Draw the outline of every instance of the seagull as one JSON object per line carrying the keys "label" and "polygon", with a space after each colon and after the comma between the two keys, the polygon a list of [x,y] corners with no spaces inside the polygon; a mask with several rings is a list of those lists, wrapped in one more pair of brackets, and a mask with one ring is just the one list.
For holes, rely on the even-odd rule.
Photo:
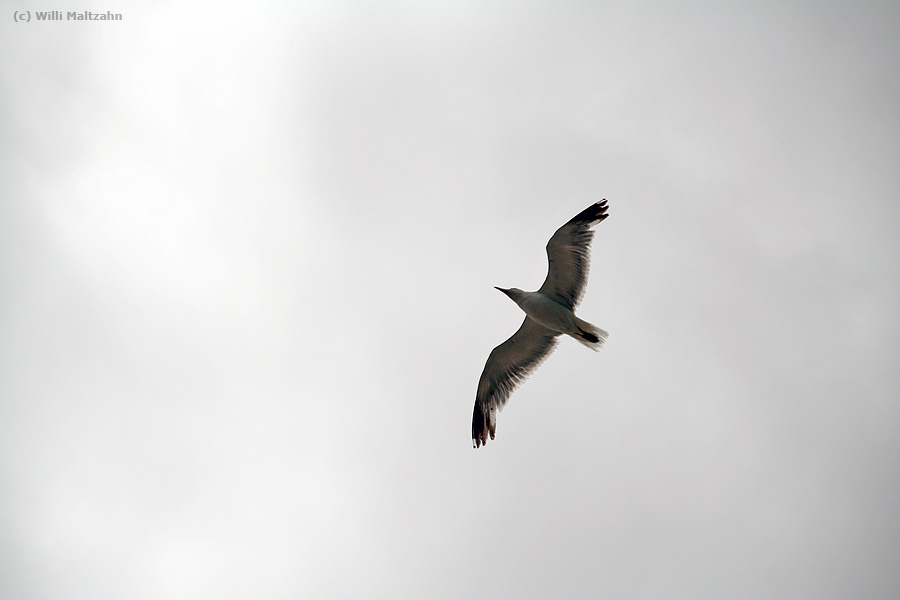
{"label": "seagull", "polygon": [[549,264],[547,277],[539,290],[530,293],[517,288],[496,288],[511,298],[527,315],[517,332],[490,353],[479,381],[474,408],[472,427],[473,448],[487,444],[488,437],[495,439],[497,412],[503,408],[513,390],[543,362],[555,348],[561,334],[568,335],[597,352],[608,336],[607,332],[577,317],[574,311],[584,294],[589,268],[589,247],[594,235],[592,227],[607,218],[607,203],[605,199],[585,209],[557,230],[546,245]]}

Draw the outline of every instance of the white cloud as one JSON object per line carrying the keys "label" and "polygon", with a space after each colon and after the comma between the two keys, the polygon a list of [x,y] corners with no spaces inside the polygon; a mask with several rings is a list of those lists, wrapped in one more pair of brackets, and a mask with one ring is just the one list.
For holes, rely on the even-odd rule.
{"label": "white cloud", "polygon": [[[0,171],[0,530],[0,595],[5,597],[224,598],[317,595],[368,597],[548,596],[687,597],[890,597],[897,592],[898,359],[897,144],[897,11],[882,5],[719,7],[437,4],[253,6],[158,3],[129,9],[121,24],[7,23],[0,47],[5,136]],[[598,228],[591,280],[580,314],[612,333],[600,356],[566,342],[514,396],[499,420],[498,439],[476,452],[468,446],[474,388],[489,350],[513,332],[521,313],[491,286],[538,287],[544,275],[543,243],[561,222],[602,196],[610,199],[611,217]]]}

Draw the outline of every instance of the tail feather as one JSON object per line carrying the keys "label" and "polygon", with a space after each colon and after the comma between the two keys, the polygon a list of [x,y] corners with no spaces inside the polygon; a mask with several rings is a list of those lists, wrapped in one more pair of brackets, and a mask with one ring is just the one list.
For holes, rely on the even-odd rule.
{"label": "tail feather", "polygon": [[576,317],[576,325],[578,329],[577,333],[573,337],[581,343],[594,351],[598,351],[608,337],[608,332]]}

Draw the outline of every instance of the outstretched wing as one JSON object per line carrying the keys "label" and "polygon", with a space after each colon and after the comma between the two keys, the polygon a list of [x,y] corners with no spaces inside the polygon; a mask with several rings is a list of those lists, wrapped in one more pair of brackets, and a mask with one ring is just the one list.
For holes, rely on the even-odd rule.
{"label": "outstretched wing", "polygon": [[549,241],[546,247],[549,265],[547,277],[538,292],[571,309],[575,308],[582,298],[586,285],[589,268],[589,251],[594,232],[590,229],[607,217],[607,203],[604,199],[581,212],[556,231]]}
{"label": "outstretched wing", "polygon": [[487,443],[488,434],[492,440],[495,436],[497,412],[504,406],[513,390],[529,375],[534,371],[556,346],[558,334],[544,327],[527,316],[516,333],[493,350],[489,356],[479,382],[474,408],[472,428],[473,447],[479,447]]}

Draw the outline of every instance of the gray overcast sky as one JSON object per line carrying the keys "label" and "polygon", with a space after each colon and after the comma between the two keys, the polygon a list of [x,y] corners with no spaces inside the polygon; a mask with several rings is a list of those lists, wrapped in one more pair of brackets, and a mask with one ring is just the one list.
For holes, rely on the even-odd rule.
{"label": "gray overcast sky", "polygon": [[[900,589],[900,5],[895,2],[415,2],[243,3],[153,2],[78,6],[78,10],[121,10],[123,22],[13,22],[13,11],[67,9],[51,3],[6,2],[0,40],[0,597],[17,599],[518,598],[898,598]],[[612,334],[599,355],[568,339],[514,395],[499,419],[498,438],[473,451],[469,426],[477,381],[489,351],[517,329],[521,311],[492,286],[538,288],[546,270],[544,245],[557,226],[604,196],[612,215],[596,229],[591,277],[579,314]]]}

